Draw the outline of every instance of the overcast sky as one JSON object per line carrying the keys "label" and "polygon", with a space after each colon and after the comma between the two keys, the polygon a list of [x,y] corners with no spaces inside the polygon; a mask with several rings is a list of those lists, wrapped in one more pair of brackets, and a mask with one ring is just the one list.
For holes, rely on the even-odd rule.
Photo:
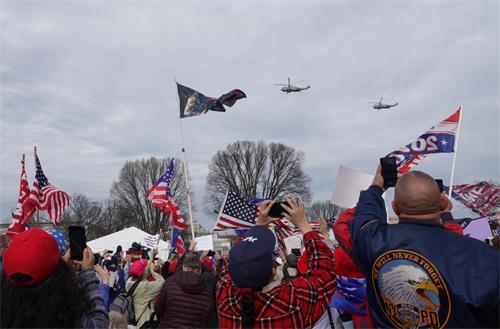
{"label": "overcast sky", "polygon": [[[6,220],[15,206],[18,196],[21,154],[27,153],[27,172],[30,183],[34,180],[33,146],[37,145],[45,174],[51,183],[69,193],[83,193],[95,200],[105,200],[125,161],[146,157],[181,157],[178,98],[174,79],[209,96],[217,97],[235,88],[243,89],[248,98],[239,101],[225,113],[213,113],[182,120],[195,206],[201,211],[209,162],[217,151],[238,140],[282,142],[306,154],[305,171],[312,179],[311,187],[314,201],[330,199],[340,164],[370,173],[374,171],[380,157],[412,141],[426,130],[451,114],[463,103],[464,108],[457,160],[455,183],[470,183],[486,179],[499,180],[499,68],[498,1],[125,1],[1,1],[0,5],[1,142],[0,159],[0,219]],[[449,183],[452,154],[438,154],[426,158],[418,168]],[[297,94],[285,94],[273,83],[286,83],[287,77],[311,85],[311,89]],[[396,108],[377,112],[367,103],[381,98],[388,102],[400,102]],[[211,228],[215,219],[198,212],[194,213],[202,225]]]}

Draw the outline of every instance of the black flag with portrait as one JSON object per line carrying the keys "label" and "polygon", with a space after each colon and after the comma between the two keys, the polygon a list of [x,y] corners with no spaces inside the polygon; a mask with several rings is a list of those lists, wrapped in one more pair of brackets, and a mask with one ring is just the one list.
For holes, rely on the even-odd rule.
{"label": "black flag with portrait", "polygon": [[237,100],[246,97],[245,93],[239,89],[235,89],[223,95],[218,98],[208,97],[197,91],[177,83],[178,91],[180,102],[180,117],[182,118],[200,115],[200,114],[204,114],[210,110],[212,111],[225,112],[226,110],[224,105],[232,107]]}

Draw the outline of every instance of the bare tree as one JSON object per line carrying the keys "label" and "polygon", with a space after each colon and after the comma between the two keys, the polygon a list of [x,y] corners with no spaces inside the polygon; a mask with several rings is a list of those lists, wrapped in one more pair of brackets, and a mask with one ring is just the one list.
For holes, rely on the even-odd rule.
{"label": "bare tree", "polygon": [[[121,169],[118,180],[113,183],[111,190],[111,196],[113,201],[117,201],[122,208],[124,216],[132,223],[139,228],[151,234],[157,233],[161,227],[165,227],[168,220],[167,216],[161,212],[158,208],[153,208],[150,201],[145,198],[148,191],[157,179],[163,175],[170,160],[165,158],[161,159],[150,157],[152,158],[132,161],[127,161]],[[176,159],[174,173],[170,185],[170,190],[175,200],[182,210],[186,209],[187,203],[187,191],[180,161]]]}
{"label": "bare tree", "polygon": [[307,213],[310,219],[317,220],[321,217],[325,218],[330,226],[335,221],[344,209],[344,208],[334,204],[328,200],[326,201],[317,201],[313,203],[311,207],[307,209]]}
{"label": "bare tree", "polygon": [[66,231],[69,225],[78,225],[86,228],[86,234],[88,241],[96,238],[98,234],[93,231],[92,227],[100,224],[103,209],[101,204],[93,201],[83,194],[72,194],[71,201],[69,207],[64,213],[60,221],[60,228],[65,231]]}
{"label": "bare tree", "polygon": [[310,201],[311,195],[309,187],[310,179],[303,171],[304,154],[291,147],[278,143],[272,143],[267,145],[263,142],[239,141],[228,145],[226,149],[217,152],[210,163],[207,181],[207,192],[205,211],[209,214],[213,214],[214,210],[219,209],[225,194],[229,190],[245,198],[258,197],[276,199],[288,194],[300,195],[306,202]]}

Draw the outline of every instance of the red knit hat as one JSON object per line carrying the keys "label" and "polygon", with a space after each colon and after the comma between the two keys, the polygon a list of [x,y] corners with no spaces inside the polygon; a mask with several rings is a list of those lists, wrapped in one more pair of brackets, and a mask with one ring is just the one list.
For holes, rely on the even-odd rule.
{"label": "red knit hat", "polygon": [[[12,239],[10,244],[3,257],[3,264],[6,275],[9,282],[16,286],[33,286],[45,280],[54,270],[58,264],[60,259],[59,249],[56,241],[50,234],[41,229],[35,228],[20,233]],[[27,280],[17,280],[11,276],[15,274],[24,274],[32,279]]]}
{"label": "red knit hat", "polygon": [[145,259],[140,259],[132,264],[129,271],[129,275],[134,277],[135,278],[140,280],[143,278],[148,261]]}

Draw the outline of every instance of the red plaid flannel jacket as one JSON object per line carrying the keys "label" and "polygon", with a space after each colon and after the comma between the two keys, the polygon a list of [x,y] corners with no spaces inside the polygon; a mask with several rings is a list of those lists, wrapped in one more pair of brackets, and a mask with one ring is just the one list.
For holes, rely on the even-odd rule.
{"label": "red plaid flannel jacket", "polygon": [[[332,252],[316,231],[311,231],[304,235],[304,243],[309,256],[309,268],[305,275],[291,281],[285,282],[268,292],[260,292],[256,293],[254,305],[256,312],[255,328],[267,328],[271,329],[288,328],[311,328],[324,313],[329,304],[336,287],[333,256]],[[221,278],[217,284],[217,303],[220,328],[240,329],[242,327],[241,318],[242,309],[241,304],[242,293],[232,280],[226,264],[221,274]]]}

